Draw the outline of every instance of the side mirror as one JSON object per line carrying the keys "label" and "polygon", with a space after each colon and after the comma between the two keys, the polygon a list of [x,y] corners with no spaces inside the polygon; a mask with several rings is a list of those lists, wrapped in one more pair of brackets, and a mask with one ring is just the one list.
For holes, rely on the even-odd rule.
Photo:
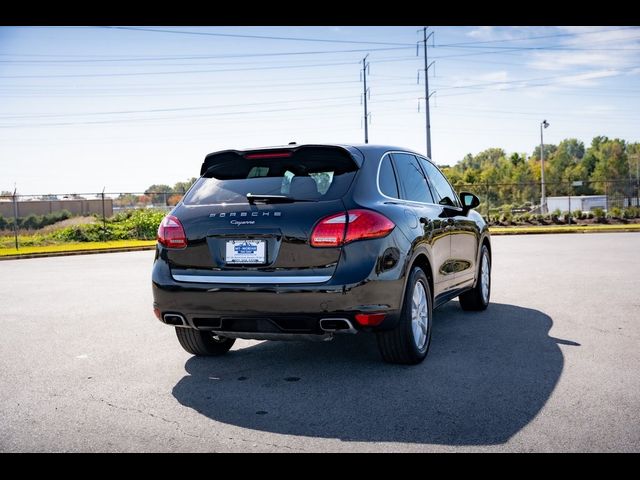
{"label": "side mirror", "polygon": [[461,202],[462,202],[465,213],[472,209],[476,207],[481,203],[478,197],[472,193],[468,192],[460,192],[459,195]]}

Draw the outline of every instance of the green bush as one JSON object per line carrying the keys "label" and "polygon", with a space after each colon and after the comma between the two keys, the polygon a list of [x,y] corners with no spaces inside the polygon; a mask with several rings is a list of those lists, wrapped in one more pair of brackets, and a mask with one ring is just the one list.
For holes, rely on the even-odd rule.
{"label": "green bush", "polygon": [[163,211],[140,209],[119,213],[105,222],[73,226],[61,229],[51,234],[53,239],[65,242],[81,242],[98,241],[127,240],[132,239],[151,240],[156,237],[158,226],[165,215]]}
{"label": "green bush", "polygon": [[506,212],[503,212],[500,216],[498,221],[506,223],[511,222],[512,218],[512,215],[510,211]]}
{"label": "green bush", "polygon": [[572,212],[572,216],[577,219],[581,219],[583,218],[583,214],[581,210],[575,210]]}
{"label": "green bush", "polygon": [[510,204],[506,204],[502,206],[500,210],[503,214],[509,214],[513,213],[511,211],[514,207],[514,206]]}
{"label": "green bush", "polygon": [[[67,210],[59,211],[44,215],[39,215],[31,214],[25,217],[18,217],[18,228],[23,229],[34,230],[39,229],[44,227],[72,217],[72,213]],[[7,218],[0,217],[0,230],[11,229],[14,227],[14,218],[11,217]]]}
{"label": "green bush", "polygon": [[603,209],[601,208],[594,208],[592,212],[595,219],[599,221],[604,219],[605,217],[605,213]]}
{"label": "green bush", "polygon": [[631,219],[635,218],[640,217],[640,208],[636,207],[629,207],[623,210],[623,218],[627,219]]}
{"label": "green bush", "polygon": [[21,220],[20,224],[21,228],[31,229],[35,229],[40,228],[40,226],[43,222],[43,216],[36,216],[35,214],[31,214]]}
{"label": "green bush", "polygon": [[160,223],[166,214],[164,211],[152,210],[145,210],[141,209],[139,210],[131,211],[126,218],[119,222],[114,223],[118,226],[116,229],[120,234],[125,235],[129,238],[149,240],[155,238]]}
{"label": "green bush", "polygon": [[612,207],[610,211],[610,216],[613,218],[618,219],[622,217],[622,212],[620,208],[618,207]]}

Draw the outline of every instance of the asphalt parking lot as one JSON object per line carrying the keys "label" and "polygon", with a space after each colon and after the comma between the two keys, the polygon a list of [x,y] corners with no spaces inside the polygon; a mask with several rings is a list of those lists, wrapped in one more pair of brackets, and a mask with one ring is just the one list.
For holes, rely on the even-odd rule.
{"label": "asphalt parking lot", "polygon": [[153,251],[20,260],[0,262],[0,321],[4,327],[0,339],[0,451],[216,451],[282,452],[299,451],[625,451],[640,451],[640,233],[495,236],[492,303],[485,313],[465,313],[455,300],[436,311],[431,350],[424,364],[412,367],[382,364],[373,336],[342,337],[327,343],[238,341],[225,358],[193,358],[181,349],[173,331],[153,317],[150,280]]}

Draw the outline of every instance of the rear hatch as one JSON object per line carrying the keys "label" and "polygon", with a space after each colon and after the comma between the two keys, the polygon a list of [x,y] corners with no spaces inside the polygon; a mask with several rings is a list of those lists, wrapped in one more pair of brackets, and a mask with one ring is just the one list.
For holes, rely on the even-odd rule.
{"label": "rear hatch", "polygon": [[349,190],[359,166],[349,152],[341,147],[305,146],[291,149],[265,150],[245,152],[229,151],[208,155],[202,167],[202,175],[186,195],[181,204],[173,213],[182,224],[186,234],[188,246],[181,250],[168,249],[167,254],[173,276],[177,281],[194,282],[250,284],[324,283],[331,278],[341,254],[341,247],[312,247],[309,242],[315,224],[325,216],[346,212],[342,199]]}

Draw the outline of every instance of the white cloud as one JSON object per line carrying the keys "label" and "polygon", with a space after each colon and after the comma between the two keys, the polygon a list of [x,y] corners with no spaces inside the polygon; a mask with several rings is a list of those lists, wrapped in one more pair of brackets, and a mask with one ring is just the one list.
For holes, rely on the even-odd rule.
{"label": "white cloud", "polygon": [[502,26],[498,27],[494,26],[480,26],[468,32],[466,35],[478,41],[515,40],[524,37],[544,34],[547,30],[547,27],[517,26]]}
{"label": "white cloud", "polygon": [[523,94],[529,97],[539,99],[546,97],[547,95],[562,92],[564,88],[587,87],[593,87],[599,85],[598,80],[610,77],[614,77],[623,74],[620,70],[596,70],[590,72],[574,74],[568,74],[564,77],[553,80],[548,85],[546,81],[542,81],[523,82],[521,85]]}
{"label": "white cloud", "polygon": [[614,27],[559,27],[560,33],[580,34],[576,36],[563,38],[555,45],[560,48],[579,49],[586,50],[554,50],[534,51],[529,66],[534,69],[559,71],[587,67],[598,67],[621,68],[633,66],[640,60],[640,29],[636,28]]}
{"label": "white cloud", "polygon": [[478,40],[488,40],[493,38],[496,27],[490,26],[481,26],[467,33],[468,36]]}

